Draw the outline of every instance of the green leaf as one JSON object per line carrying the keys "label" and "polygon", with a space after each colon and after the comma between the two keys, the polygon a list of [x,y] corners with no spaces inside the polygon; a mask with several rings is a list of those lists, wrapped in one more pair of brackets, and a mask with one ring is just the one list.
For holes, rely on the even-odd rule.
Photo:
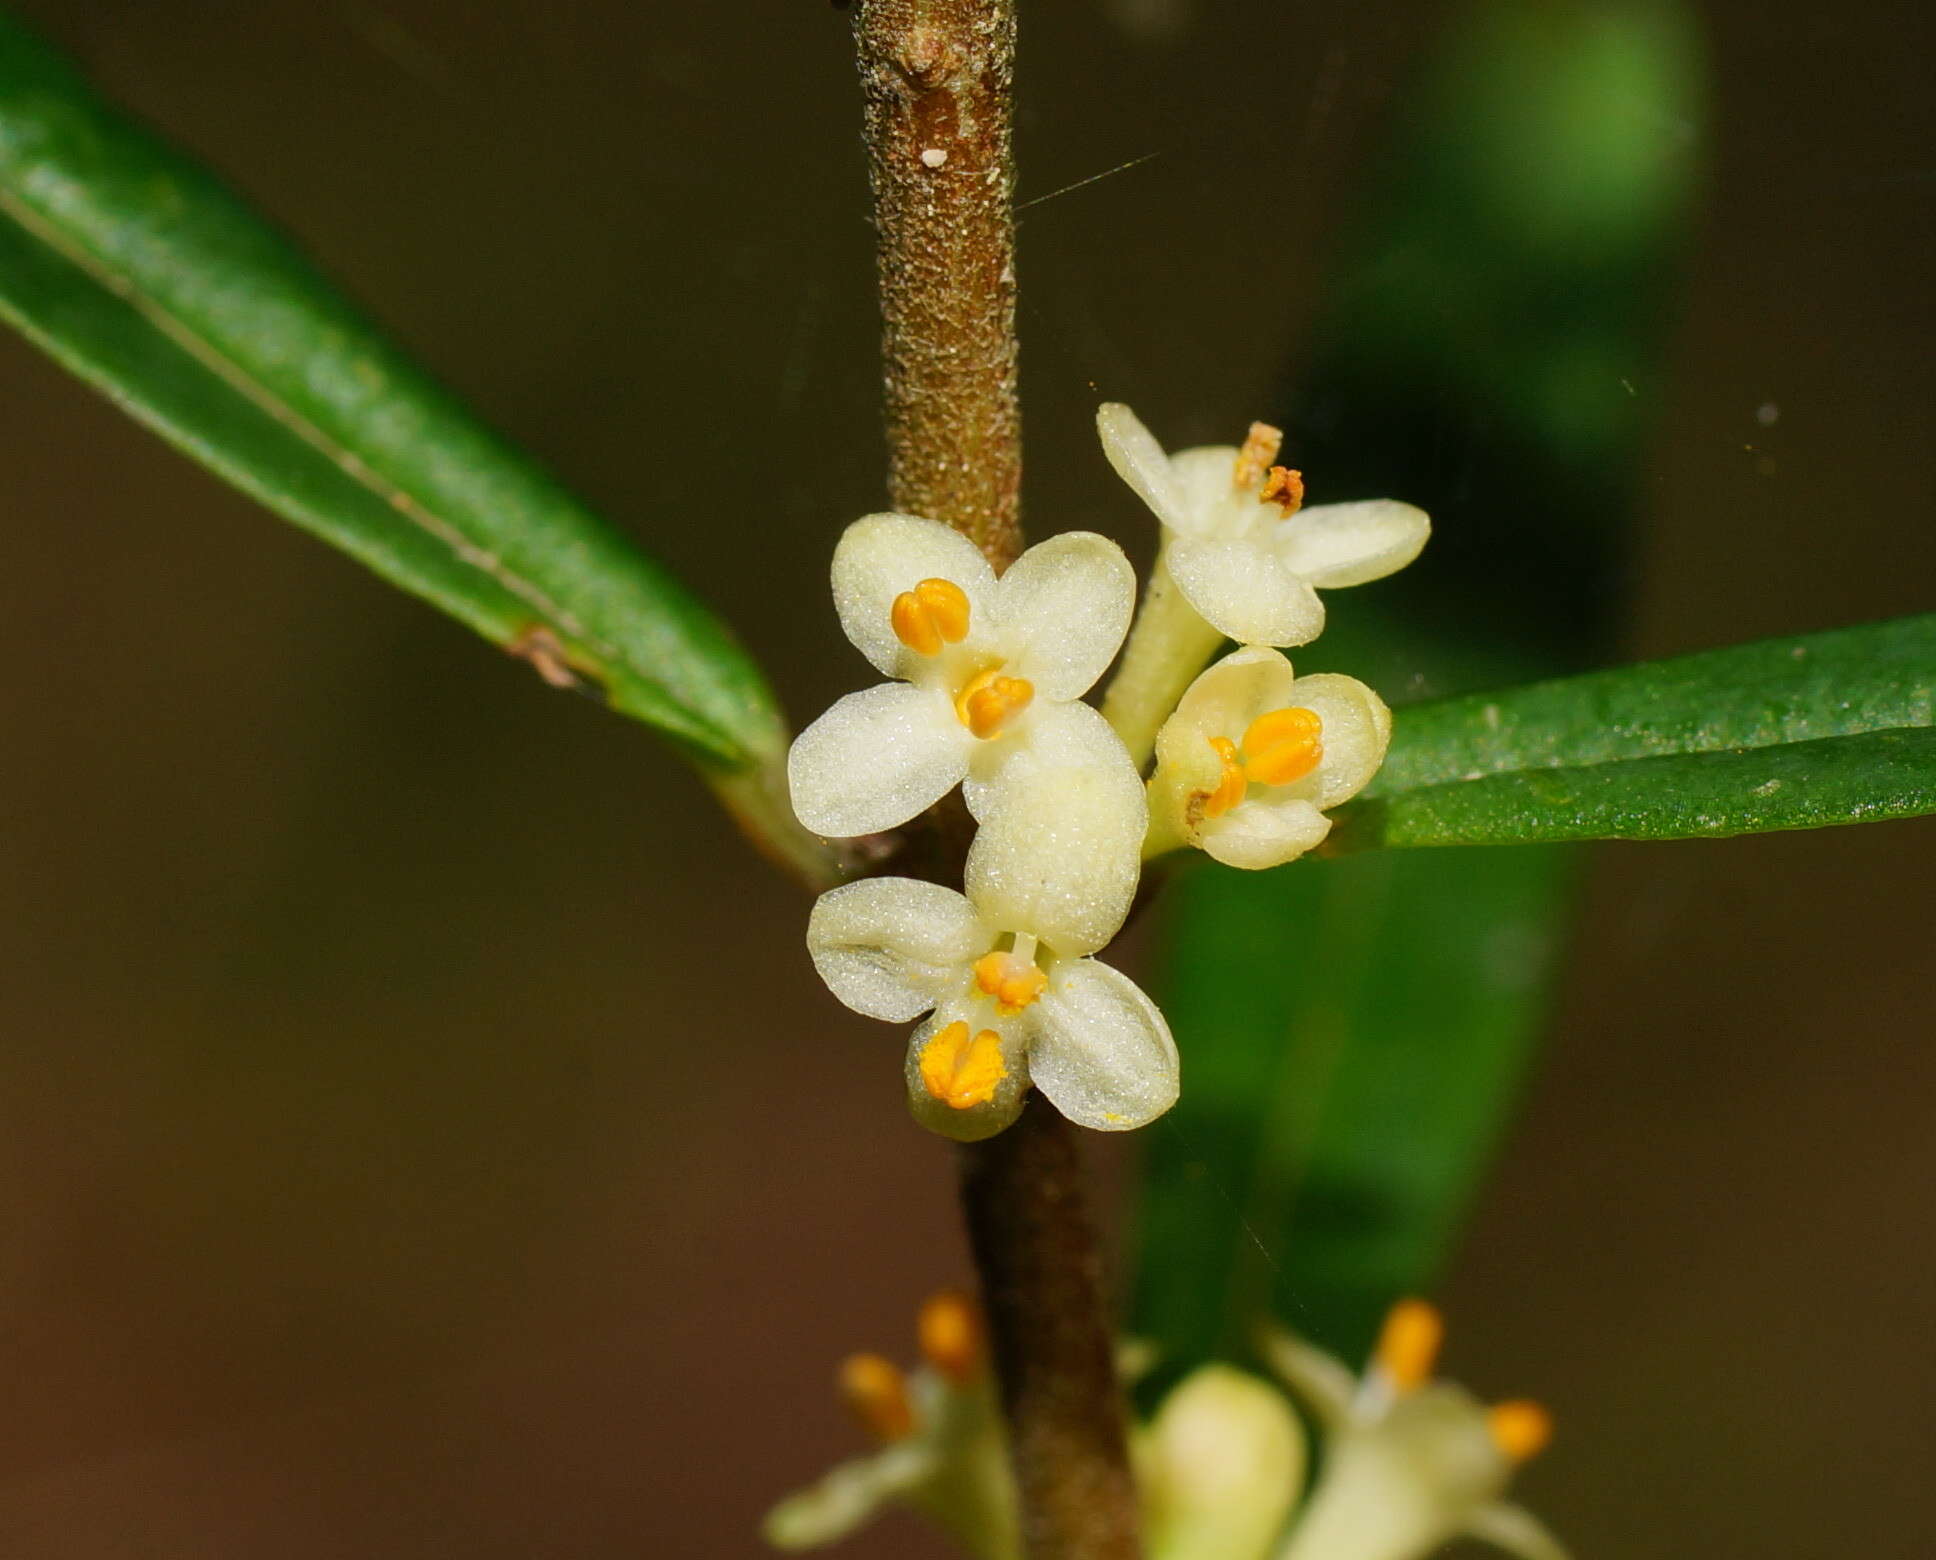
{"label": "green leaf", "polygon": [[[1136,1326],[1177,1363],[1245,1353],[1260,1318],[1274,1317],[1350,1357],[1362,1353],[1390,1301],[1425,1284],[1447,1256],[1537,1041],[1576,857],[1560,848],[1378,854],[1276,872],[1240,873],[1206,863],[1190,868],[1164,915],[1169,937],[1160,985],[1185,1058],[1183,1102],[1150,1129]],[[1292,971],[1289,979],[1259,980],[1268,969]]]}
{"label": "green leaf", "polygon": [[[1331,595],[1324,638],[1293,655],[1299,670],[1348,672],[1392,697],[1478,689],[1603,663],[1627,569],[1622,558],[1679,270],[1702,115],[1696,31],[1675,0],[1613,0],[1578,15],[1530,0],[1473,0],[1450,17],[1420,76],[1391,97],[1395,134],[1378,188],[1348,227],[1273,421],[1327,499],[1388,494],[1427,508],[1436,533],[1420,562],[1389,581]],[[1562,845],[1452,851],[1382,851],[1248,875],[1197,863],[1164,906],[1161,998],[1184,1060],[1182,1099],[1147,1132],[1133,1326],[1178,1371],[1210,1355],[1244,1355],[1261,1320],[1278,1318],[1346,1357],[1361,1357],[1393,1299],[1430,1289],[1450,1251],[1535,1052],[1580,856]],[[1397,712],[1398,763],[1429,728],[1414,706]]]}
{"label": "green leaf", "polygon": [[292,245],[203,170],[96,99],[73,69],[16,21],[0,15],[0,315],[138,419],[237,487],[560,680],[595,686],[614,707],[659,729],[715,772],[773,759],[785,731],[758,670],[719,622],[660,568],[582,506],[541,468],[500,440],[362,319]]}
{"label": "green leaf", "polygon": [[1397,717],[1392,757],[1363,801],[1340,813],[1334,849],[1600,839],[1662,839],[1719,836],[1901,818],[1936,809],[1936,614],[1785,639],[1412,707]]}

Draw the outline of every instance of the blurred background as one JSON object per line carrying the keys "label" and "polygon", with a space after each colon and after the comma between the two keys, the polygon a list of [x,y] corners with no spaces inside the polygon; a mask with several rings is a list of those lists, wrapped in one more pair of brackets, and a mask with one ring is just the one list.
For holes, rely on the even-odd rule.
{"label": "blurred background", "polygon": [[[0,1554],[22,1558],[754,1556],[764,1506],[861,1442],[832,1401],[833,1362],[857,1347],[907,1355],[920,1296],[967,1277],[947,1152],[903,1114],[897,1033],[837,1007],[801,947],[804,903],[743,850],[698,784],[641,730],[575,699],[242,500],[9,336],[0,339],[0,615],[11,635],[0,689]],[[1100,528],[1147,558],[1152,529],[1093,446],[1095,401],[1130,400],[1169,444],[1232,441],[1259,414],[1287,421],[1316,498],[1390,492],[1431,506],[1440,532],[1414,597],[1380,585],[1339,629],[1393,699],[1552,666],[1607,664],[1929,609],[1936,594],[1929,257],[1936,234],[1936,24],[1922,5],[1356,0],[1067,0],[1023,7],[1021,275],[1030,508],[1037,529]],[[846,19],[816,0],[712,4],[42,0],[20,5],[104,87],[266,207],[419,356],[720,608],[804,719],[865,678],[824,598],[825,557],[842,523],[882,502],[871,252]],[[1929,1005],[1936,826],[1923,823],[1591,852],[1539,1061],[1444,1282],[1452,1375],[1553,1405],[1561,1434],[1520,1489],[1582,1557],[1926,1555],[1936,1253],[1936,1059]],[[898,1518],[843,1551],[861,1558],[942,1552]],[[1133,1185],[1140,1144],[1097,1146],[1107,1196]]]}

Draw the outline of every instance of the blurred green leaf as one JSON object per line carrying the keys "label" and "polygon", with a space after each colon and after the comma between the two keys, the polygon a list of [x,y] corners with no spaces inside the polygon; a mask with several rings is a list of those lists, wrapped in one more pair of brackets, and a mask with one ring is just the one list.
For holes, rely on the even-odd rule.
{"label": "blurred green leaf", "polygon": [[[1388,582],[1331,597],[1325,638],[1294,655],[1299,671],[1339,670],[1365,679],[1399,705],[1399,744],[1431,731],[1416,702],[1604,663],[1625,571],[1622,555],[1675,292],[1698,147],[1701,59],[1686,13],[1672,0],[1608,0],[1591,7],[1555,7],[1536,0],[1469,0],[1392,103],[1396,131],[1363,212],[1348,228],[1274,421],[1322,500],[1389,494],[1421,504],[1434,516],[1434,540],[1419,563]],[[1431,1287],[1450,1250],[1534,1053],[1579,859],[1564,846],[1373,853],[1250,875],[1193,865],[1165,907],[1161,994],[1184,1060],[1181,1102],[1148,1132],[1133,1326],[1179,1371],[1207,1356],[1245,1353],[1258,1320],[1273,1315],[1347,1357],[1361,1356],[1392,1299]]]}
{"label": "blurred green leaf", "polygon": [[[1269,1314],[1350,1354],[1361,1350],[1390,1300],[1421,1285],[1445,1256],[1509,1109],[1538,1031],[1575,855],[1548,848],[1411,855],[1383,853],[1280,872],[1242,873],[1204,863],[1189,869],[1165,915],[1171,932],[1161,980],[1166,1010],[1179,1022],[1185,1069],[1184,1102],[1152,1128],[1138,1327],[1181,1361],[1244,1352],[1258,1319]],[[1290,963],[1304,978],[1261,982],[1256,971]]]}
{"label": "blurred green leaf", "polygon": [[1334,849],[1620,838],[1657,839],[1715,836],[1881,820],[1936,811],[1936,760],[1928,728],[1936,724],[1936,614],[1789,639],[1783,639],[1408,708],[1397,721],[1391,758],[1364,800],[1340,812]]}
{"label": "blurred green leaf", "polygon": [[203,170],[99,101],[72,68],[16,21],[0,14],[0,313],[54,357],[192,457],[269,507],[561,680],[596,686],[613,707],[656,727],[709,766],[737,768],[780,751],[784,730],[760,673],[720,623],[653,562],[478,421],[357,314],[292,245]]}

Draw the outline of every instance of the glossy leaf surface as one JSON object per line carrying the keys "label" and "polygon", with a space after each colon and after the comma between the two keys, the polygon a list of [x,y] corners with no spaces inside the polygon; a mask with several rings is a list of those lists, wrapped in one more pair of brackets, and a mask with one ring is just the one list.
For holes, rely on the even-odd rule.
{"label": "glossy leaf surface", "polygon": [[547,473],[493,434],[357,314],[295,247],[202,169],[98,100],[71,67],[16,21],[0,15],[0,315],[139,420],[246,493],[536,665],[551,680],[593,686],[617,709],[655,726],[712,767],[738,768],[784,743],[780,722],[759,672],[717,620],[627,539],[588,511]]}

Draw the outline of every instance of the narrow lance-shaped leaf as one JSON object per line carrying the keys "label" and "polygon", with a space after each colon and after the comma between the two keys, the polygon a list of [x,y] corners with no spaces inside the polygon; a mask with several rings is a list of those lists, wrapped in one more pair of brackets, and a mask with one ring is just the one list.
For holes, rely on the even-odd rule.
{"label": "narrow lance-shaped leaf", "polygon": [[1617,838],[1662,839],[1728,835],[1880,820],[1936,813],[1936,614],[1729,649],[1413,707],[1399,716],[1390,759],[1365,799],[1340,817],[1335,849]]}
{"label": "narrow lance-shaped leaf", "polygon": [[202,169],[102,103],[67,64],[16,21],[0,14],[0,313],[68,367],[191,456],[266,505],[535,664],[553,680],[596,685],[613,707],[659,728],[716,773],[772,758],[785,743],[782,725],[759,672],[719,622],[652,561],[587,510],[542,469],[494,435],[355,313],[294,247]]}

